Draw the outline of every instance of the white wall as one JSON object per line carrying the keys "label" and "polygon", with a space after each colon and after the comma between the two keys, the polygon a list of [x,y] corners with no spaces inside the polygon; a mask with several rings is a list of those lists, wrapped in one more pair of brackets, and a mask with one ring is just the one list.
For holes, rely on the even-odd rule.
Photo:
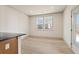
{"label": "white wall", "polygon": [[[51,30],[47,31],[42,31],[37,29],[36,22],[36,21],[35,17],[37,16],[31,16],[30,18],[30,22],[29,20],[30,24],[30,35],[33,36],[37,36],[50,37],[63,38],[63,18],[61,17],[63,17],[62,13],[58,13],[54,14],[49,14],[47,15],[52,15],[53,17],[53,26]],[[36,15],[38,16],[42,16],[42,15]],[[43,15],[43,17],[44,16],[46,15]]]}
{"label": "white wall", "polygon": [[76,6],[75,5],[71,6],[73,5],[69,6],[66,7],[63,15],[64,15],[64,24],[63,22],[64,28],[64,39],[69,46],[70,48],[71,46],[71,12]]}
{"label": "white wall", "polygon": [[29,26],[28,28],[29,19],[28,21],[28,16],[27,16],[20,12],[15,9],[11,8],[7,6],[0,6],[0,32],[7,32],[20,33],[27,33],[25,34],[29,35],[29,30],[28,32],[29,28],[28,30]]}

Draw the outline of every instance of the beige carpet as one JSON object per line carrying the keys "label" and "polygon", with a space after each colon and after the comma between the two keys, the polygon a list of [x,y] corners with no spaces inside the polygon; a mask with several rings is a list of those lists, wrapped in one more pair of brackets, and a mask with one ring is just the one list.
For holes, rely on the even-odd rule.
{"label": "beige carpet", "polygon": [[68,47],[64,41],[65,40],[59,39],[53,39],[49,38],[51,39],[47,38],[41,38],[31,37],[27,37],[27,38],[22,40],[21,43],[22,43],[21,46],[22,46],[21,51],[22,54],[72,54],[73,53],[71,49]]}

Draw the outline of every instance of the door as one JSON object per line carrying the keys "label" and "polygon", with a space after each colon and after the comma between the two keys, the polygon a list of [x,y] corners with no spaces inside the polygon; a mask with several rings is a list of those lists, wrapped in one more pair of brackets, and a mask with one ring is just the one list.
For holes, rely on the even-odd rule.
{"label": "door", "polygon": [[73,52],[79,53],[79,7],[75,9],[72,11],[72,49],[75,51]]}

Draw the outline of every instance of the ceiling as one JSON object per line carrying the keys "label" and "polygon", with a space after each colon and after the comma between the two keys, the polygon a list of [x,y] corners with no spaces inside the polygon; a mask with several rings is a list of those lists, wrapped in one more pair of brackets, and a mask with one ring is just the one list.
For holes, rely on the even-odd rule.
{"label": "ceiling", "polygon": [[26,14],[27,15],[36,15],[41,14],[54,13],[60,12],[64,11],[64,10],[66,6],[64,5],[12,5],[9,7],[15,8],[19,11],[20,11]]}

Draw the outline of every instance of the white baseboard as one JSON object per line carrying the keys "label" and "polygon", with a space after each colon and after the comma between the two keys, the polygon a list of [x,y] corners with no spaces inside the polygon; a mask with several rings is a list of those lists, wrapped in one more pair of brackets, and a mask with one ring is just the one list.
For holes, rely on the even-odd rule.
{"label": "white baseboard", "polygon": [[53,39],[62,39],[64,38],[56,37],[52,37],[40,36],[35,36],[31,35],[33,36],[29,35],[29,37],[41,38]]}

